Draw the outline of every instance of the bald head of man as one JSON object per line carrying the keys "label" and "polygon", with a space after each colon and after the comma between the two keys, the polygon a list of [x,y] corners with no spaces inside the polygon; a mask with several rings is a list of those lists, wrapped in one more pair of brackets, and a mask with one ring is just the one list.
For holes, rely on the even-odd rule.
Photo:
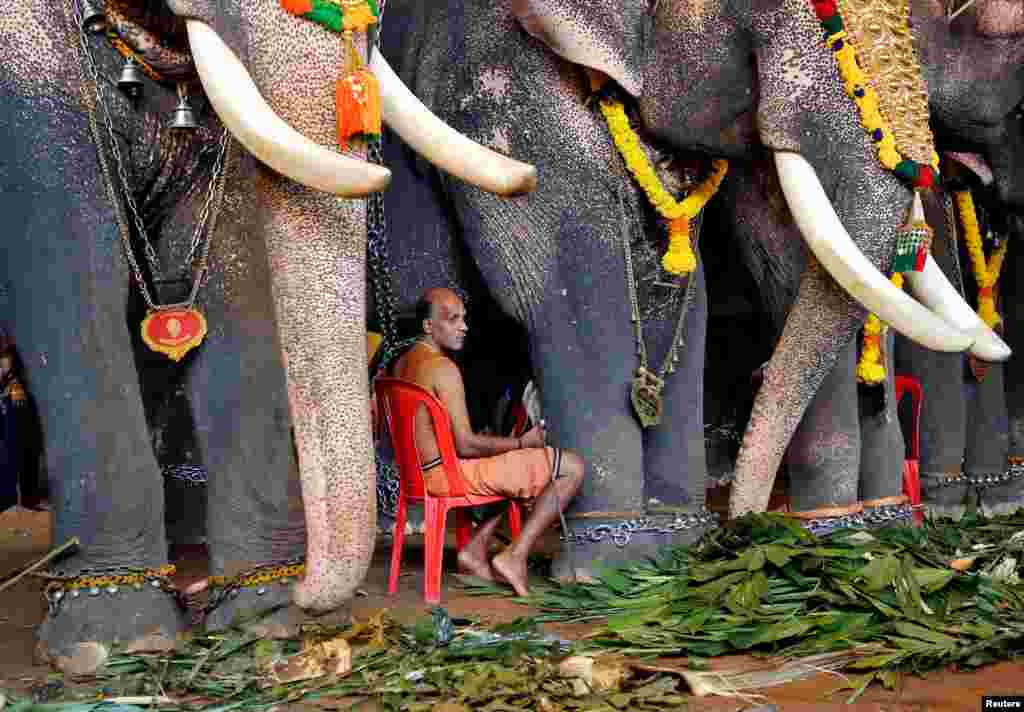
{"label": "bald head of man", "polygon": [[452,290],[445,288],[434,288],[427,290],[417,303],[416,314],[423,336],[423,340],[441,350],[458,351],[463,348],[468,328],[466,321],[466,309],[462,299]]}

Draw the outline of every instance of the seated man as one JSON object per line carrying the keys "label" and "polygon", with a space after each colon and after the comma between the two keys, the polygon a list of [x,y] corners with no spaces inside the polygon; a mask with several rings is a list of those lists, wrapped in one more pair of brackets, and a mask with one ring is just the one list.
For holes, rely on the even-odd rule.
{"label": "seated man", "polygon": [[[462,349],[467,331],[465,305],[455,293],[447,289],[431,289],[417,303],[417,318],[423,333],[414,346],[394,363],[393,376],[414,382],[433,393],[447,407],[462,472],[470,493],[488,496],[497,495],[520,499],[536,499],[532,513],[516,540],[488,564],[488,548],[493,533],[502,515],[496,515],[480,526],[458,557],[460,569],[486,579],[495,579],[494,572],[509,582],[520,596],[527,595],[527,557],[539,536],[553,523],[579,489],[584,475],[584,461],[575,453],[546,446],[543,421],[521,437],[498,437],[474,433],[470,424],[462,376],[457,366],[445,353]],[[441,459],[429,414],[422,407],[416,416],[415,429],[417,446],[422,457],[427,490],[434,495],[447,496],[447,478],[440,467]]]}

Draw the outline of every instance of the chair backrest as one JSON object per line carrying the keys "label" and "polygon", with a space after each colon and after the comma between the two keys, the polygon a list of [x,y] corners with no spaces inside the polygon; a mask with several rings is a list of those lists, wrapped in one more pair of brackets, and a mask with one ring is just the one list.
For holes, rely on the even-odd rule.
{"label": "chair backrest", "polygon": [[912,399],[912,422],[911,445],[911,455],[909,459],[920,460],[920,420],[923,394],[921,385],[917,379],[909,376],[897,375],[895,379],[895,394],[897,405],[901,400],[905,393],[910,392]]}
{"label": "chair backrest", "polygon": [[430,496],[426,491],[421,465],[422,459],[416,445],[415,430],[415,416],[420,407],[425,407],[432,421],[437,443],[442,459],[441,467],[448,478],[449,496],[465,496],[466,487],[459,468],[449,414],[440,400],[427,390],[407,380],[389,377],[378,377],[375,382],[376,390],[383,408],[400,474],[403,496],[421,497]]}

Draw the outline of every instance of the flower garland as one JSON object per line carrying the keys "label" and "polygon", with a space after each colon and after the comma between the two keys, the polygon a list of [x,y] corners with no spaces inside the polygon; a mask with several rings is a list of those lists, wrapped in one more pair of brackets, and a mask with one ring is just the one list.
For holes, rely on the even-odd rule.
{"label": "flower garland", "polygon": [[978,315],[991,329],[1002,323],[1002,318],[996,310],[994,289],[998,281],[1009,241],[1004,241],[993,253],[989,259],[985,257],[974,203],[970,190],[953,192],[962,224],[965,245],[970,258],[975,279],[978,286]]}
{"label": "flower garland", "polygon": [[[885,380],[886,372],[882,360],[882,354],[881,341],[888,329],[888,325],[880,320],[875,314],[869,313],[863,329],[864,333],[861,356],[857,366],[857,378],[860,383],[871,385],[880,384]],[[898,272],[893,274],[890,280],[897,289],[903,289],[903,274]]]}
{"label": "flower garland", "polygon": [[826,35],[825,44],[833,51],[846,92],[854,100],[860,112],[862,124],[878,147],[879,160],[884,166],[913,189],[930,189],[937,180],[939,160],[937,154],[933,152],[930,165],[904,158],[897,149],[892,131],[879,111],[879,98],[857,60],[856,50],[844,28],[844,22],[837,9],[836,0],[812,0],[815,12]]}
{"label": "flower garland", "polygon": [[353,32],[363,32],[379,21],[380,9],[377,0],[280,0],[281,6],[289,13],[314,22],[331,31],[341,34],[346,45],[346,66],[336,83],[336,109],[338,141],[342,151],[347,148],[349,138],[359,135],[372,139],[381,136],[380,92],[378,82],[368,67],[364,66],[352,39]]}
{"label": "flower garland", "polygon": [[606,97],[599,100],[599,108],[607,123],[614,142],[628,169],[647,196],[649,201],[659,214],[669,221],[669,246],[662,260],[662,267],[671,274],[682,275],[692,272],[696,267],[696,259],[689,239],[689,222],[699,214],[706,204],[717,192],[721,182],[728,170],[728,162],[722,158],[713,160],[711,174],[682,201],[678,201],[665,189],[639,144],[638,137],[631,127],[621,102]]}

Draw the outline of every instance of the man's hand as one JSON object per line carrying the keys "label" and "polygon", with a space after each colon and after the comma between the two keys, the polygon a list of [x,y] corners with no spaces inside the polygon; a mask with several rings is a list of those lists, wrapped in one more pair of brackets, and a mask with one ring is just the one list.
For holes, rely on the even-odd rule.
{"label": "man's hand", "polygon": [[546,425],[544,420],[541,420],[539,424],[535,426],[521,436],[520,440],[523,448],[541,448],[546,446]]}

